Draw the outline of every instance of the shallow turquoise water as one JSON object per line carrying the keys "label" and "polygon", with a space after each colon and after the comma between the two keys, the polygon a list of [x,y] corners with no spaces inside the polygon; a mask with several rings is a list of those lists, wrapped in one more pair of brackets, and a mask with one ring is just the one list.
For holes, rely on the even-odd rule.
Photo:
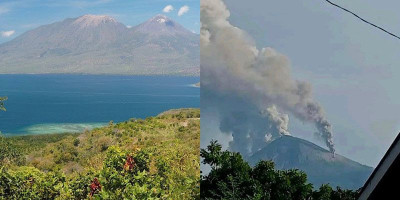
{"label": "shallow turquoise water", "polygon": [[7,112],[0,112],[0,130],[5,134],[37,134],[50,133],[77,132],[105,125],[110,121],[118,122],[127,120],[131,118],[143,118],[156,115],[166,110],[177,108],[200,107],[200,89],[191,85],[200,81],[198,77],[139,76],[117,76],[95,75],[0,75],[0,96],[10,97],[6,103]]}

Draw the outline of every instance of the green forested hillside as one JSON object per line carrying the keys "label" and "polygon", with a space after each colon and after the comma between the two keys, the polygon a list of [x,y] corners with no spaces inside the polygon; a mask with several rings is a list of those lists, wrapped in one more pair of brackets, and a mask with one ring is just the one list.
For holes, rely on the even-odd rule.
{"label": "green forested hillside", "polygon": [[120,123],[114,123],[110,122],[108,126],[79,134],[43,135],[38,136],[0,137],[0,199],[140,199],[199,199],[200,190],[199,186],[200,168],[199,160],[200,118],[200,109],[181,109],[168,111],[158,116],[145,119],[133,119]]}

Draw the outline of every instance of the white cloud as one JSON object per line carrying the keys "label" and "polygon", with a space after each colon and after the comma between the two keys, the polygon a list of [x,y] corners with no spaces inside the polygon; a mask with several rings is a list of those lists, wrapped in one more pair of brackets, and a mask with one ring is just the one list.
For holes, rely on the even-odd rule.
{"label": "white cloud", "polygon": [[1,36],[4,37],[8,37],[12,36],[15,32],[14,30],[9,30],[11,31],[4,31],[0,32]]}
{"label": "white cloud", "polygon": [[174,7],[171,5],[167,5],[163,10],[164,13],[168,13],[174,10]]}
{"label": "white cloud", "polygon": [[183,6],[179,9],[178,14],[178,16],[181,16],[189,11],[189,6],[185,5],[186,6]]}
{"label": "white cloud", "polygon": [[125,26],[128,28],[132,28],[132,26],[130,25]]}

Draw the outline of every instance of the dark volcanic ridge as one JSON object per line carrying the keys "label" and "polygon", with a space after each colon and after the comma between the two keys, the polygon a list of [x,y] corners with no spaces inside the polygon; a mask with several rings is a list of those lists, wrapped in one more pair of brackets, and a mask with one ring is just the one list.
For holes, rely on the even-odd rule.
{"label": "dark volcanic ridge", "polygon": [[6,43],[0,44],[0,73],[76,73],[99,74],[133,74],[166,75],[193,75],[198,76],[200,71],[200,52],[199,35],[193,33],[174,21],[163,15],[158,15],[139,25],[129,28],[112,17],[104,15],[85,15],[77,18],[70,18],[31,30]]}
{"label": "dark volcanic ridge", "polygon": [[247,159],[253,166],[260,160],[270,160],[274,161],[277,169],[290,169],[297,168],[307,173],[308,179],[315,187],[319,187],[322,184],[329,184],[334,187],[338,186],[349,189],[357,189],[363,186],[364,183],[373,171],[373,168],[359,163],[338,154],[333,157],[331,152],[311,142],[298,138],[290,136],[283,136],[269,143],[267,146],[255,153]]}

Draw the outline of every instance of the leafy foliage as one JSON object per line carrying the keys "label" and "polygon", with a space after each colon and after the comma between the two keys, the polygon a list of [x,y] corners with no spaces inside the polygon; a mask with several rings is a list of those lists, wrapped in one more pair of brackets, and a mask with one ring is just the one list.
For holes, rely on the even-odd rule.
{"label": "leafy foliage", "polygon": [[0,111],[6,111],[5,107],[4,106],[4,101],[5,101],[9,98],[5,97],[0,97]]}
{"label": "leafy foliage", "polygon": [[208,175],[201,177],[201,199],[237,199],[260,200],[284,200],[288,199],[299,200],[344,200],[342,199],[351,200],[357,199],[357,191],[338,189],[334,190],[328,185],[322,185],[319,190],[313,191],[313,185],[307,182],[307,175],[303,172],[296,169],[288,170],[276,170],[273,161],[260,161],[256,166],[252,167],[245,161],[239,153],[227,151],[222,151],[222,146],[213,140],[206,149],[202,149],[200,154],[203,159],[203,163],[208,165],[212,168]]}
{"label": "leafy foliage", "polygon": [[[7,164],[14,163],[21,164],[23,161],[22,154],[19,149],[16,148],[15,145],[4,139],[4,136],[3,136],[0,131],[0,166],[5,165],[9,165]],[[7,97],[0,97],[0,111],[6,111],[6,110],[4,106],[4,101],[8,100],[7,99]]]}
{"label": "leafy foliage", "polygon": [[61,134],[41,135],[19,136],[9,137],[5,137],[0,134],[0,166],[9,165],[15,165],[20,166],[26,164],[26,154],[40,150],[50,143],[57,142],[64,139],[69,136],[77,136],[77,134]]}
{"label": "leafy foliage", "polygon": [[[0,199],[139,199],[200,199],[200,165],[199,161],[200,113],[199,109],[181,109],[166,112],[158,116],[145,119],[132,119],[126,122],[118,123],[111,123],[106,127],[96,129],[79,134],[69,134],[38,136],[4,137],[5,146],[14,148],[20,153],[9,157],[23,158],[23,162],[19,163],[15,161],[0,165]],[[29,141],[38,144],[36,148],[29,147]],[[40,141],[52,141],[44,145]],[[184,131],[178,129],[184,126]]]}
{"label": "leafy foliage", "polygon": [[0,134],[0,166],[5,165],[9,165],[13,163],[19,165],[23,164],[24,162],[24,158],[22,153],[21,150],[16,147],[16,145],[15,145],[6,139],[5,138],[5,137]]}

